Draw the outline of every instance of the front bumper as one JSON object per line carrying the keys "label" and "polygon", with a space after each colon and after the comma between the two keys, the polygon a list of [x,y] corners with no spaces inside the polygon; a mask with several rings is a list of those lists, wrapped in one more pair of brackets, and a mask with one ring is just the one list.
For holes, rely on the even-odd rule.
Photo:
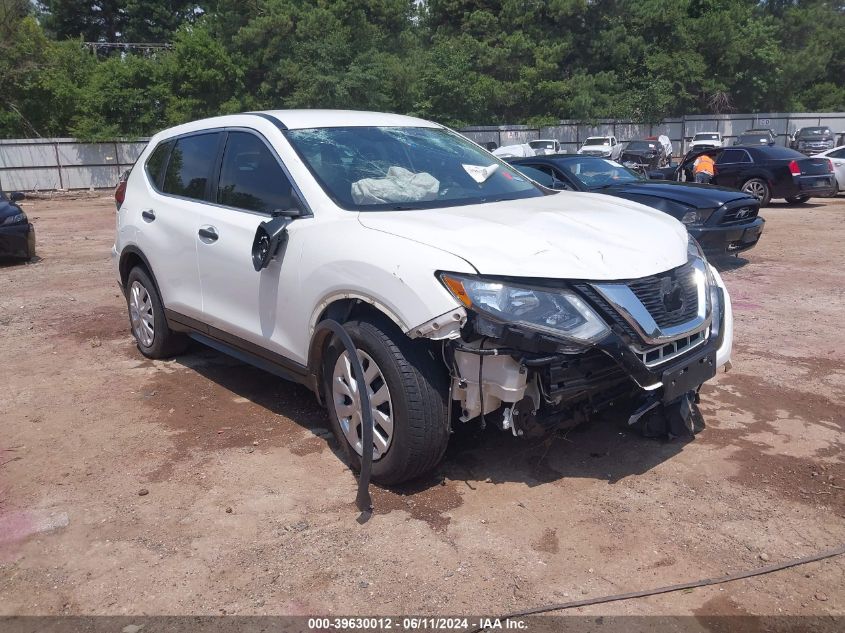
{"label": "front bumper", "polygon": [[695,226],[688,227],[688,231],[698,242],[707,255],[715,255],[734,254],[751,249],[757,244],[763,232],[765,220],[759,216],[752,221],[746,224],[735,225]]}
{"label": "front bumper", "polygon": [[0,227],[0,257],[8,257],[24,259],[28,260],[35,256],[35,227],[30,223]]}

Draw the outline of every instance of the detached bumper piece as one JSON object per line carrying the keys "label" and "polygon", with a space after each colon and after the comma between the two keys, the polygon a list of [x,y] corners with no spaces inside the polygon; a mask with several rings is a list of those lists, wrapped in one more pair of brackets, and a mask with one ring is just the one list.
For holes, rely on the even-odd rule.
{"label": "detached bumper piece", "polygon": [[35,230],[33,224],[25,224],[0,227],[0,258],[12,258],[29,260],[35,256]]}

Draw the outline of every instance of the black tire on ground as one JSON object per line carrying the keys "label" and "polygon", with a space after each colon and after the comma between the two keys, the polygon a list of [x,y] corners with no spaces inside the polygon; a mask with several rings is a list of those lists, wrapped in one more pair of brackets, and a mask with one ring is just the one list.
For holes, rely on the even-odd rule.
{"label": "black tire on ground", "polygon": [[186,335],[172,331],[168,326],[161,301],[156,287],[146,270],[139,266],[135,266],[130,272],[127,278],[126,288],[127,308],[129,309],[133,284],[138,283],[149,295],[153,313],[153,339],[151,345],[144,345],[132,329],[132,321],[130,313],[130,327],[136,340],[137,347],[144,356],[154,359],[168,358],[179,354],[185,351],[189,343],[189,339]]}
{"label": "black tire on ground", "polygon": [[792,204],[802,204],[807,202],[811,197],[807,195],[798,195],[800,196],[787,197],[786,199],[787,203]]}
{"label": "black tire on ground", "polygon": [[753,195],[760,200],[760,206],[764,207],[768,205],[771,199],[771,191],[768,184],[765,180],[758,178],[751,178],[743,184],[741,190],[746,193]]}
{"label": "black tire on ground", "polygon": [[[374,360],[382,373],[390,395],[393,423],[393,435],[386,452],[372,464],[372,481],[384,485],[395,485],[418,477],[432,470],[440,461],[447,447],[449,436],[447,411],[448,385],[448,374],[440,359],[426,341],[410,340],[388,318],[373,317],[368,319],[348,322],[344,326],[356,346]],[[341,430],[332,385],[334,367],[344,348],[337,339],[332,339],[324,355],[323,366],[325,396],[330,420],[334,434],[346,453],[354,470],[360,470],[360,456]]]}

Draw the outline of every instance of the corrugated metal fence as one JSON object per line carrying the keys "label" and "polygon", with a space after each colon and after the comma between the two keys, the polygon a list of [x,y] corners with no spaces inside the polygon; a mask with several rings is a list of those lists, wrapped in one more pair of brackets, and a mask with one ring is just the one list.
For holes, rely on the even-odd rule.
{"label": "corrugated metal fence", "polygon": [[[752,127],[774,129],[780,144],[787,145],[790,135],[800,127],[823,125],[831,126],[833,133],[845,132],[845,113],[770,113],[762,114],[697,115],[667,119],[654,125],[628,121],[602,120],[589,124],[579,121],[565,120],[554,126],[534,127],[516,125],[496,126],[476,126],[463,129],[462,133],[477,142],[495,142],[498,146],[522,143],[541,138],[553,138],[559,140],[567,151],[574,152],[589,135],[615,135],[620,142],[664,134],[672,140],[675,154],[680,155],[685,152],[693,135],[698,132],[720,131],[729,145],[737,135]],[[132,165],[145,147],[147,139],[90,143],[82,143],[70,138],[0,140],[0,190],[11,191],[105,188],[114,187],[121,172]]]}
{"label": "corrugated metal fence", "polygon": [[103,188],[114,187],[122,171],[131,167],[146,145],[146,138],[135,141],[115,141],[92,143],[81,143],[71,138],[0,140],[0,191],[22,191]]}
{"label": "corrugated metal fence", "polygon": [[479,143],[493,142],[500,146],[525,143],[537,139],[557,139],[568,152],[575,152],[587,136],[614,135],[621,142],[664,134],[671,138],[676,155],[681,155],[686,151],[693,136],[699,132],[720,132],[730,145],[739,134],[751,128],[764,128],[774,130],[779,144],[788,145],[789,136],[801,127],[828,125],[834,133],[845,133],[845,113],[771,113],[763,114],[695,115],[667,119],[653,125],[628,121],[599,120],[594,124],[586,124],[580,121],[564,120],[557,125],[544,127],[534,127],[514,125],[496,126],[475,126],[462,129],[463,134]]}

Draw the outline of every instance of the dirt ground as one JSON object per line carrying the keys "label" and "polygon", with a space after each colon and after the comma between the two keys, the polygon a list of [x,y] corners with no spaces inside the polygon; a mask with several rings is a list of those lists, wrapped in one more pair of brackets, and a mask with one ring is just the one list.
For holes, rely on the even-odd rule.
{"label": "dirt ground", "polygon": [[[36,224],[40,261],[0,269],[0,614],[495,614],[542,604],[649,588],[766,565],[845,544],[845,470],[843,466],[845,385],[845,197],[791,208],[777,202],[763,212],[767,225],[759,247],[721,267],[736,310],[734,367],[703,388],[701,408],[708,427],[692,442],[661,442],[626,433],[618,424],[595,424],[547,441],[524,441],[493,430],[457,435],[436,475],[406,490],[374,490],[375,517],[360,526],[354,504],[356,481],[325,432],[329,420],[308,391],[197,345],[187,355],[168,362],[146,361],[132,345],[125,306],[109,264],[115,213],[110,198],[27,202],[24,208]],[[845,614],[845,558],[838,558],[727,585],[579,609],[582,614]]]}

